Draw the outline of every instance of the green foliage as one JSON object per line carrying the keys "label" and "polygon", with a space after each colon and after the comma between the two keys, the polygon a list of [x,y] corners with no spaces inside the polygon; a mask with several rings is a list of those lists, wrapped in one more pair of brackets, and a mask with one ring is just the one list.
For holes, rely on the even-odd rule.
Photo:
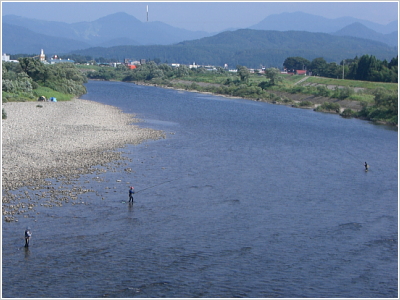
{"label": "green foliage", "polygon": [[300,101],[302,102],[298,103],[298,106],[301,107],[312,107],[314,104],[310,101]]}
{"label": "green foliage", "polygon": [[310,61],[304,58],[300,57],[296,56],[298,57],[290,57],[286,58],[283,64],[283,65],[287,70],[291,70],[295,71],[296,70],[303,70],[308,69],[309,65],[310,65]]}
{"label": "green foliage", "polygon": [[37,99],[38,96],[45,95],[41,93],[39,95],[37,90],[46,87],[52,90],[50,97],[54,97],[57,92],[60,99],[65,95],[71,98],[73,96],[79,96],[86,93],[86,89],[83,84],[88,81],[85,75],[71,63],[64,64],[62,63],[51,65],[46,65],[36,59],[28,57],[19,58],[19,63],[15,63],[7,62],[3,64],[2,73],[2,96],[9,101],[29,101]]}
{"label": "green foliage", "polygon": [[[388,90],[397,91],[397,84],[393,83],[375,82],[365,81],[361,81],[349,79],[342,80],[342,79],[322,77],[309,76],[306,82],[308,83],[312,83],[320,85],[345,86],[355,88],[355,87],[364,89],[368,90],[372,90],[377,88],[382,87]],[[297,79],[292,81],[295,82],[301,79]],[[290,76],[293,77],[295,76]]]}
{"label": "green foliage", "polygon": [[398,125],[398,97],[397,92],[388,91],[382,88],[378,88],[373,91],[374,99],[374,105],[370,106],[365,105],[361,111],[356,114],[357,117],[361,117],[373,121],[383,121]]}
{"label": "green foliage", "polygon": [[4,109],[3,107],[2,109],[2,119],[7,119],[7,114]]}
{"label": "green foliage", "polygon": [[40,86],[39,88],[34,90],[33,94],[34,96],[34,100],[36,100],[41,96],[45,96],[47,100],[48,99],[51,97],[55,97],[57,100],[58,101],[67,101],[74,97],[74,95],[72,94],[67,94],[59,92],[56,91],[48,87],[44,87]]}
{"label": "green foliage", "polygon": [[250,73],[247,67],[238,65],[240,66],[237,66],[237,73],[239,77],[241,82],[246,83],[247,83],[249,79]]}
{"label": "green foliage", "polygon": [[304,93],[306,89],[307,88],[299,85],[296,85],[291,87],[288,90],[291,94]]}
{"label": "green foliage", "polygon": [[[398,83],[398,69],[397,65],[398,57],[392,59],[389,65],[386,60],[382,61],[378,60],[374,55],[364,55],[360,58],[356,57],[353,59],[347,59],[339,65],[333,62],[327,63],[324,58],[320,57],[313,60],[309,66],[308,70],[312,71],[313,75],[322,76],[332,78],[343,78],[343,72],[346,79],[382,82],[389,82]],[[343,64],[348,63],[344,67]]]}
{"label": "green foliage", "polygon": [[315,111],[335,112],[339,112],[340,110],[340,105],[336,103],[326,102],[324,102],[324,103],[316,108]]}
{"label": "green foliage", "polygon": [[392,124],[397,125],[398,123],[398,115],[392,111],[384,108],[373,106],[370,107],[364,107],[362,110],[355,114],[356,117],[363,118],[373,121],[381,121],[388,122]]}
{"label": "green foliage", "polygon": [[345,108],[347,109],[344,109],[342,113],[340,114],[342,117],[349,118],[355,115],[355,112],[349,108]]}
{"label": "green foliage", "polygon": [[29,77],[27,73],[24,72],[19,64],[11,62],[4,62],[2,70],[2,88],[3,96],[5,96],[9,99],[12,98],[12,95],[16,95],[19,98],[30,98],[34,87],[33,80]]}
{"label": "green foliage", "polygon": [[271,86],[277,85],[279,83],[283,81],[283,79],[280,73],[279,69],[275,68],[269,68],[265,70],[265,75],[268,80],[268,85]]}
{"label": "green foliage", "polygon": [[334,90],[332,95],[330,96],[333,98],[341,99],[342,100],[348,98],[353,94],[354,94],[354,89],[350,88],[351,87],[346,86],[342,88],[340,88],[336,86]]}
{"label": "green foliage", "polygon": [[398,110],[398,97],[397,93],[394,93],[386,90],[382,88],[378,88],[372,92],[375,97],[375,107],[377,107],[381,109],[386,109],[390,112],[396,113]]}
{"label": "green foliage", "polygon": [[316,87],[316,92],[313,94],[316,96],[326,97],[330,97],[331,96],[331,92],[326,86],[320,85]]}

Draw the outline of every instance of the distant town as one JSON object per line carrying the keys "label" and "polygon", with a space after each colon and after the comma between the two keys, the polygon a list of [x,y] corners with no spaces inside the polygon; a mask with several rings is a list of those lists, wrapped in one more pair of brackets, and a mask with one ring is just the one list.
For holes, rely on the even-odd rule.
{"label": "distant town", "polygon": [[[141,59],[137,60],[135,59],[125,58],[123,62],[112,62],[108,63],[102,62],[97,62],[94,60],[89,61],[84,64],[89,65],[95,65],[112,67],[116,67],[119,65],[123,65],[127,66],[131,70],[135,69],[141,65],[146,64],[147,59]],[[39,60],[45,64],[70,63],[75,64],[74,60],[67,58],[62,58],[57,55],[54,55],[47,59],[43,49],[42,48],[39,54],[33,57]],[[215,66],[209,65],[204,65],[196,64],[194,61],[192,64],[186,65],[191,69],[203,68],[208,71],[216,71],[219,69]],[[280,71],[283,74],[310,75],[312,75],[305,70],[288,70],[284,69]],[[250,73],[265,74],[265,67],[262,66],[258,69],[248,69]],[[18,60],[11,60],[9,55],[4,53],[2,56],[2,61],[9,62],[18,62]],[[229,72],[236,73],[239,71],[235,68],[229,68],[228,64],[224,64],[223,69]],[[185,64],[175,63],[166,63],[173,67],[178,67]]]}

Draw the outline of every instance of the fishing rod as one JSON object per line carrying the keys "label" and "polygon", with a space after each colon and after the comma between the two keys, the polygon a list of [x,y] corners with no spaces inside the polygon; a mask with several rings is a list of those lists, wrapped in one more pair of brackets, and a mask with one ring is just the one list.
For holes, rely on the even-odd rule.
{"label": "fishing rod", "polygon": [[[358,162],[356,163],[361,162],[361,160],[353,154],[348,151],[345,151],[352,156],[352,157]],[[366,167],[366,171],[368,171],[370,167],[371,166],[364,161],[364,164],[362,164]],[[377,168],[376,166],[375,168],[380,170],[382,171],[379,167]]]}
{"label": "fishing rod", "polygon": [[160,186],[164,184],[168,183],[184,178],[185,176],[189,176],[189,174],[186,175],[181,177],[166,181],[163,182],[152,186],[147,187],[136,192],[134,193],[136,194],[138,193],[146,190],[149,189]]}

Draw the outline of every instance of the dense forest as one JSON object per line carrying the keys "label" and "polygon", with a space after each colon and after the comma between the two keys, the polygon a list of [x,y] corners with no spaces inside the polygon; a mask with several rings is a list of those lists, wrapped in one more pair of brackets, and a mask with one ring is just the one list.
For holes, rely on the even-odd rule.
{"label": "dense forest", "polygon": [[357,56],[353,59],[347,59],[342,61],[339,65],[335,63],[327,63],[325,59],[321,57],[320,58],[316,58],[311,61],[301,57],[290,57],[286,58],[283,64],[286,69],[291,70],[306,70],[311,71],[313,75],[315,75],[332,78],[340,78],[357,80],[381,82],[389,82],[398,83],[398,57],[392,58],[390,62],[378,60],[374,55],[364,55],[359,58]]}
{"label": "dense forest", "polygon": [[35,100],[41,96],[45,96],[46,98],[55,97],[61,100],[68,100],[75,96],[79,96],[87,93],[84,84],[87,80],[86,76],[74,65],[70,63],[48,64],[44,64],[36,59],[27,57],[19,58],[19,63],[11,62],[3,62],[2,67],[2,96],[3,102],[12,101],[24,101]]}

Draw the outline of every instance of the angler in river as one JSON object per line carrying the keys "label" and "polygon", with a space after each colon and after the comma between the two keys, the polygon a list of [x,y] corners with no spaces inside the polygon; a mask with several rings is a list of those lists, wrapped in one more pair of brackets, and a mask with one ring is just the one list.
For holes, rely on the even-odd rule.
{"label": "angler in river", "polygon": [[25,231],[25,247],[29,247],[29,241],[31,237],[32,234],[30,228],[28,227]]}
{"label": "angler in river", "polygon": [[369,166],[366,161],[364,165],[365,167],[365,171],[368,171]]}
{"label": "angler in river", "polygon": [[130,187],[129,192],[129,202],[132,202],[133,204],[133,195],[135,192],[134,191],[134,187]]}

